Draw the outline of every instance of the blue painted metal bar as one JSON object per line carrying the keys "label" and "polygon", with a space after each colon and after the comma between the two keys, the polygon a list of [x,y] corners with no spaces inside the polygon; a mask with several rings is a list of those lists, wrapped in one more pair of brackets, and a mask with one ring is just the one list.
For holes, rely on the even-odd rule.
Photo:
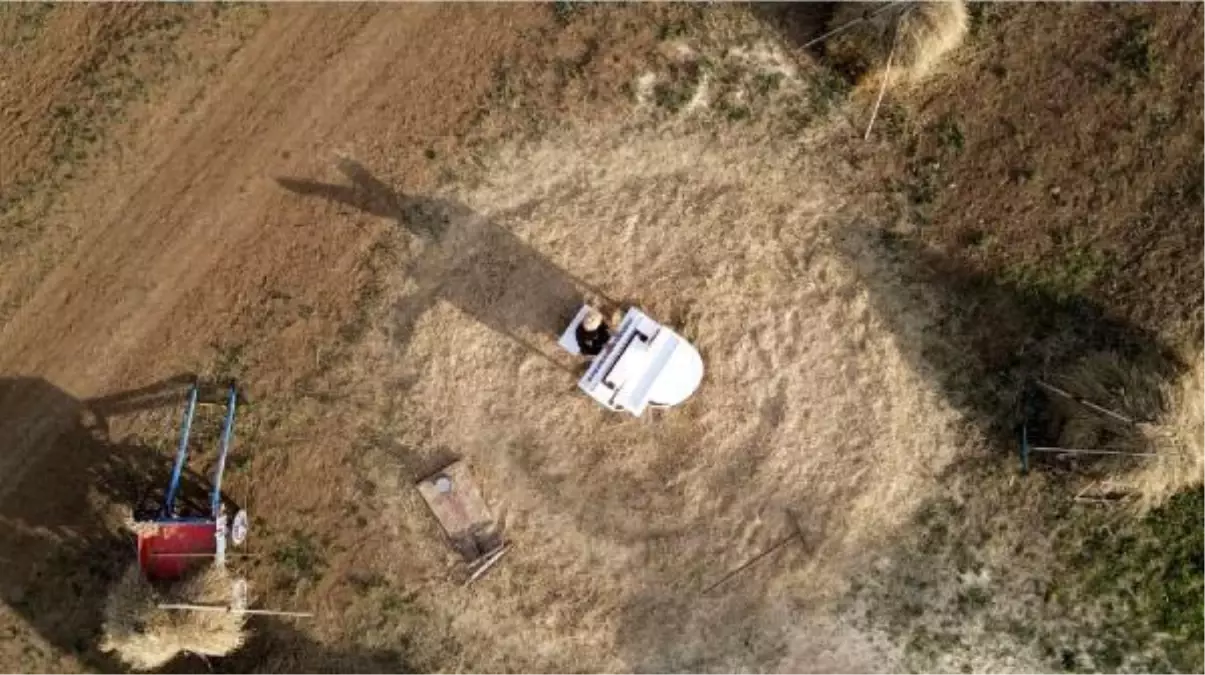
{"label": "blue painted metal bar", "polygon": [[237,403],[237,385],[231,382],[227,400],[227,410],[223,426],[218,460],[212,481],[211,506],[211,516],[216,520],[219,515],[221,504],[221,484],[230,447]]}
{"label": "blue painted metal bar", "polygon": [[198,386],[195,382],[190,390],[188,402],[182,422],[180,439],[167,492],[164,501],[161,516],[169,518],[174,517],[174,507],[183,468],[187,460],[189,435],[196,408],[198,396]]}
{"label": "blue painted metal bar", "polygon": [[1022,423],[1021,436],[1020,453],[1022,473],[1028,473],[1029,469],[1029,463],[1030,447],[1028,435],[1028,418]]}

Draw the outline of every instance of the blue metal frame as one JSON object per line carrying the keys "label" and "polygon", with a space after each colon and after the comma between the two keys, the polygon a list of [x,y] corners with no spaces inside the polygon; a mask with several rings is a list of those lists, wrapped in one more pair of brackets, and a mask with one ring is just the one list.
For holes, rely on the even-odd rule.
{"label": "blue metal frame", "polygon": [[175,522],[211,522],[219,518],[221,507],[221,485],[227,459],[231,445],[238,396],[237,385],[232,382],[229,386],[226,401],[226,412],[221,435],[218,460],[213,477],[210,498],[210,518],[189,517],[180,518],[175,515],[175,502],[178,495],[181,477],[188,457],[188,443],[198,401],[199,391],[199,383],[194,383],[189,392],[188,399],[181,425],[180,438],[169,484],[160,513],[160,520]]}
{"label": "blue metal frame", "polygon": [[211,501],[211,516],[216,520],[220,514],[221,504],[221,487],[226,461],[230,447],[237,402],[237,389],[235,383],[230,383],[227,399],[227,410],[220,443],[219,456],[212,483]]}
{"label": "blue metal frame", "polygon": [[161,512],[160,517],[170,519],[175,516],[174,507],[183,468],[186,464],[188,452],[188,442],[197,402],[199,390],[198,384],[194,382],[189,392],[189,396],[181,426],[180,438],[171,476]]}
{"label": "blue metal frame", "polygon": [[1031,420],[1037,416],[1037,403],[1035,399],[1036,385],[1032,382],[1027,382],[1023,388],[1021,400],[1021,423],[1019,435],[1019,455],[1022,473],[1027,474],[1030,469],[1030,451],[1031,445],[1029,437],[1029,429]]}

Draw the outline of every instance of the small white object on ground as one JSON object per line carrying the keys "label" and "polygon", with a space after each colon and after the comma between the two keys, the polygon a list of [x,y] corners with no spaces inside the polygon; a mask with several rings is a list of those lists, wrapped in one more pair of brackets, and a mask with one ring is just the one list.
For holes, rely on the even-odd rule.
{"label": "small white object on ground", "polygon": [[236,546],[240,546],[245,542],[249,529],[249,519],[246,511],[241,509],[236,513],[231,522],[229,539],[232,544]]}
{"label": "small white object on ground", "polygon": [[245,611],[248,607],[248,586],[246,580],[242,578],[234,578],[231,584],[231,607],[233,611]]}
{"label": "small white object on ground", "polygon": [[442,494],[447,494],[451,492],[453,484],[451,479],[445,476],[441,476],[435,480],[435,486],[438,492]]}

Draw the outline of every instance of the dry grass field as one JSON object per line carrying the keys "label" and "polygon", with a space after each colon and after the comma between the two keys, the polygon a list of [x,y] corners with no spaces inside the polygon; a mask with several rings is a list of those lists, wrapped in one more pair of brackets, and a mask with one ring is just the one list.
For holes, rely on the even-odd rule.
{"label": "dry grass field", "polygon": [[[106,596],[134,555],[123,521],[146,487],[164,482],[189,374],[238,378],[248,393],[226,478],[229,495],[252,512],[251,556],[237,560],[259,606],[315,612],[312,619],[253,617],[247,644],[226,658],[179,657],[166,671],[277,672],[512,671],[1200,671],[1202,586],[1202,61],[1200,5],[970,5],[965,39],[914,82],[890,82],[868,135],[880,81],[808,43],[828,27],[833,6],[553,5],[202,6],[0,5],[0,633],[0,664],[14,670],[117,671],[127,667],[99,648]],[[683,406],[630,418],[606,412],[574,388],[581,364],[556,348],[556,334],[583,300],[640,307],[693,341],[707,364],[703,387]],[[1039,458],[1021,475],[1015,450],[1026,383],[1037,377],[1060,382],[1144,422],[1134,441],[1157,458]],[[465,459],[512,547],[497,566],[473,584],[413,485],[452,459]],[[214,445],[218,420],[199,420],[198,446]],[[1115,438],[1080,419],[1079,439]]]}

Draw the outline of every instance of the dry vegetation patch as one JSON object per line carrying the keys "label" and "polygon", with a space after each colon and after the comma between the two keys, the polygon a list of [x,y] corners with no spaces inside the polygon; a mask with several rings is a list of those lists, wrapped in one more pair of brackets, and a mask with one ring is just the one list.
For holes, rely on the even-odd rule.
{"label": "dry vegetation patch", "polygon": [[[347,184],[375,203],[397,203],[401,261],[387,285],[385,309],[355,372],[373,374],[358,389],[367,409],[362,431],[376,440],[366,457],[381,505],[379,525],[413,533],[393,555],[406,555],[407,578],[437,575],[447,555],[411,485],[442,454],[465,456],[504,521],[515,548],[498,570],[466,591],[423,586],[442,601],[421,603],[467,634],[489,634],[482,647],[462,641],[462,657],[485,668],[559,668],[573,662],[590,668],[743,669],[771,662],[788,669],[812,667],[803,655],[835,651],[833,668],[874,668],[887,654],[872,637],[849,629],[824,608],[891,531],[905,524],[941,470],[973,443],[930,379],[907,359],[899,343],[918,340],[928,326],[923,303],[907,307],[915,321],[909,331],[889,331],[868,300],[863,274],[893,278],[863,234],[842,225],[865,208],[848,190],[856,181],[849,167],[822,148],[845,129],[813,128],[785,143],[765,131],[778,120],[754,114],[719,137],[702,132],[689,112],[665,119],[654,109],[652,120],[574,128],[494,150],[474,180],[434,195],[407,195],[404,178],[332,172],[330,182]],[[608,413],[574,392],[577,365],[555,350],[555,330],[582,299],[599,296],[634,303],[673,325],[699,346],[709,366],[703,389],[685,407],[637,421]],[[797,513],[807,549],[783,551],[784,558],[705,597],[708,584],[789,532],[788,509]],[[792,73],[783,77],[781,97],[808,90]],[[515,621],[544,618],[520,632]]]}

